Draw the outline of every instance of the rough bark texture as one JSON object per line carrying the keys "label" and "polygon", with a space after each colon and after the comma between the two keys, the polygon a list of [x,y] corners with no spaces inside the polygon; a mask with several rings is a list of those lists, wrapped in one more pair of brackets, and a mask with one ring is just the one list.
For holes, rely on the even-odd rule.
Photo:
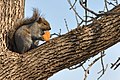
{"label": "rough bark texture", "polygon": [[1,49],[0,47],[0,53],[2,51],[6,51],[7,47],[5,46],[7,46],[6,43],[6,38],[7,32],[11,29],[13,29],[14,21],[15,23],[17,19],[23,18],[24,14],[24,0],[1,0],[0,3],[0,27],[1,25],[0,30],[0,45]]}
{"label": "rough bark texture", "polygon": [[[13,6],[8,7],[10,3],[13,4],[12,1],[15,2],[12,0],[8,1],[4,0],[6,1],[4,5],[0,6],[0,7],[2,11],[0,14],[2,17],[3,18],[0,17],[1,21],[0,36],[1,41],[0,43],[1,47],[0,52],[0,80],[38,80],[36,79],[42,80],[46,80],[55,73],[61,70],[85,61],[91,57],[95,56],[96,55],[103,50],[104,50],[117,43],[120,41],[120,14],[112,15],[106,15],[101,17],[101,18],[86,26],[79,27],[61,36],[50,40],[50,41],[43,44],[39,46],[39,47],[28,52],[23,54],[20,54],[7,50],[5,42],[6,31],[10,31],[8,30],[11,29],[13,25],[12,26],[15,17],[17,17],[21,18],[23,14],[23,9],[22,9],[19,11],[14,13],[17,13],[13,15],[15,9],[11,8]],[[22,0],[16,0],[16,3],[19,10],[21,5],[23,8],[24,1]],[[120,5],[116,7],[110,12],[116,12],[120,13]],[[10,13],[8,14],[13,16],[12,17],[6,15],[8,15],[7,13]],[[10,22],[10,27],[8,26],[9,22]],[[22,4],[22,5],[19,4],[23,3]],[[4,6],[6,5],[7,7]],[[6,10],[9,9],[8,11]],[[12,21],[8,21],[9,20],[10,20]]]}
{"label": "rough bark texture", "polygon": [[[8,40],[7,34],[9,30],[13,29],[13,26],[17,19],[23,18],[24,14],[24,0],[0,0],[0,80],[8,80],[12,78],[10,78],[11,74],[11,71],[8,70],[11,69],[10,66],[10,64],[15,65],[13,64],[15,59],[16,62],[16,58],[17,60],[19,56],[17,55],[19,54],[13,53],[7,49],[7,47],[6,43],[8,43],[7,39]],[[11,67],[14,69],[18,66],[14,66],[16,67]]]}

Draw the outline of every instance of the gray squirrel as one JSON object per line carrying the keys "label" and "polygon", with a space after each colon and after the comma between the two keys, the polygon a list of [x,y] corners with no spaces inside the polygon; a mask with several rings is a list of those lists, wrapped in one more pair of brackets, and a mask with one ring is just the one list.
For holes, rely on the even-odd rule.
{"label": "gray squirrel", "polygon": [[40,16],[39,17],[39,13],[37,9],[34,9],[33,12],[33,16],[30,18],[22,19],[17,22],[16,22],[15,26],[15,30],[13,34],[13,31],[10,37],[11,39],[12,37],[14,42],[13,41],[12,45],[14,44],[14,51],[18,52],[19,53],[24,53],[32,49],[37,47],[38,45],[38,41],[40,40],[44,40],[42,36],[43,35],[45,31],[51,30],[51,29],[50,25],[47,20],[46,20]]}

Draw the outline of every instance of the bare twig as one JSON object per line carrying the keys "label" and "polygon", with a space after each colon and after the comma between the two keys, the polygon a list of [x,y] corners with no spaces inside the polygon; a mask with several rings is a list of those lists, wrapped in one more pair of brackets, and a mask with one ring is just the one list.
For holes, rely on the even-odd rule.
{"label": "bare twig", "polygon": [[99,60],[100,59],[102,59],[100,58],[105,56],[103,53],[103,55],[94,60],[89,66],[86,70],[85,73],[84,80],[88,79],[87,78],[88,73],[89,75],[89,71],[93,64]]}
{"label": "bare twig", "polygon": [[116,5],[118,5],[118,0],[115,0]]}
{"label": "bare twig", "polygon": [[[77,27],[79,27],[79,23],[77,15],[75,13],[75,18],[77,23]],[[76,8],[75,9],[76,11]]]}
{"label": "bare twig", "polygon": [[[88,19],[87,14],[87,10],[85,8],[85,22],[86,20],[85,24],[87,25],[87,17]],[[87,7],[87,0],[85,0],[85,1],[84,4],[85,2],[85,7]]]}
{"label": "bare twig", "polygon": [[115,5],[118,5],[118,0],[111,0],[113,1],[117,4]]}
{"label": "bare twig", "polygon": [[118,63],[114,69],[115,71],[120,65],[120,63]]}
{"label": "bare twig", "polygon": [[108,66],[108,64],[107,64],[105,69],[104,66],[102,55],[105,55],[103,50],[101,53],[101,60],[102,70],[98,72],[98,74],[102,72],[102,73],[98,78],[97,80],[99,80],[104,74]]}
{"label": "bare twig", "polygon": [[84,5],[83,0],[79,0],[80,5],[86,10],[91,13],[95,15],[96,16],[98,16],[98,14],[84,6],[83,3]]}
{"label": "bare twig", "polygon": [[74,67],[67,68],[70,70],[72,70],[82,66],[83,68],[83,64],[87,61],[84,61]]}
{"label": "bare twig", "polygon": [[85,67],[82,65],[83,70],[86,71]]}
{"label": "bare twig", "polygon": [[56,33],[54,33],[49,36],[51,37],[55,35],[59,37],[60,35]]}
{"label": "bare twig", "polygon": [[[93,20],[87,20],[89,21],[84,20],[77,12],[75,8],[73,6],[70,0],[67,0],[71,7],[70,9],[72,9],[77,17],[81,20],[83,20],[77,25],[80,26],[83,22],[87,22],[85,23],[90,22]],[[86,9],[86,11],[87,11],[87,10]]]}
{"label": "bare twig", "polygon": [[69,32],[68,24],[67,23],[66,19],[64,19],[67,31]]}
{"label": "bare twig", "polygon": [[[109,12],[106,12],[98,14],[95,12],[89,9],[83,5],[83,0],[79,0],[80,5],[86,10],[91,13],[95,15],[97,19],[98,18],[101,16],[106,15],[116,15],[120,13],[117,12],[111,12],[113,13]],[[105,1],[108,3],[109,3],[107,0]],[[112,3],[111,2],[111,4],[112,4]],[[115,4],[115,6],[116,6],[116,5]]]}
{"label": "bare twig", "polygon": [[107,4],[107,0],[104,0],[106,10],[109,11],[108,8]]}
{"label": "bare twig", "polygon": [[75,4],[76,4],[77,0],[75,0],[75,1],[71,7],[70,10],[73,8],[74,8]]}
{"label": "bare twig", "polygon": [[58,30],[60,30],[59,34],[61,37],[61,29]]}
{"label": "bare twig", "polygon": [[59,37],[60,35],[61,37],[61,28],[59,33],[54,33],[49,36],[51,37],[55,35]]}
{"label": "bare twig", "polygon": [[115,63],[110,63],[112,64],[111,68],[113,68],[118,62],[119,60],[120,62],[120,56]]}
{"label": "bare twig", "polygon": [[[106,64],[106,66],[104,70],[107,71],[106,70],[108,66],[108,64]],[[99,70],[101,71],[97,72],[97,74],[100,74],[103,70]]]}
{"label": "bare twig", "polygon": [[105,1],[110,5],[117,6],[111,2]]}
{"label": "bare twig", "polygon": [[[120,56],[118,59],[115,63],[111,63],[112,66],[111,66],[111,70],[113,67],[115,67],[114,70],[120,65],[120,63],[118,63],[120,61]],[[117,63],[118,63],[118,64]]]}
{"label": "bare twig", "polygon": [[[96,79],[98,80],[104,75],[103,72],[103,70],[102,70],[98,72],[98,74],[102,72],[102,74]],[[108,65],[107,63],[105,70],[104,68],[104,74],[106,70],[107,70],[108,66]]]}
{"label": "bare twig", "polygon": [[79,16],[77,17],[83,21],[81,23],[84,21],[81,17],[77,12],[74,7],[71,7],[74,5],[72,5],[70,0],[67,0],[70,5],[72,10],[73,10],[76,15],[77,16]]}
{"label": "bare twig", "polygon": [[102,51],[101,54],[101,62],[103,73],[101,74],[104,74],[104,69],[105,71],[104,66],[102,55],[104,54],[104,51]]}

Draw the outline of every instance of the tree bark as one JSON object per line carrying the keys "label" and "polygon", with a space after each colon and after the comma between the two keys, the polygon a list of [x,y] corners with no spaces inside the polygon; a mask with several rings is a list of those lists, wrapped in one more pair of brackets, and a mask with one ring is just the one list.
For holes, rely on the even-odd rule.
{"label": "tree bark", "polygon": [[[7,6],[11,3],[12,5],[14,1],[12,0],[8,1],[7,0],[5,5],[5,3],[2,3],[1,9],[5,12],[1,12],[0,15],[4,15],[4,17],[2,16],[1,21],[0,36],[1,41],[0,43],[1,47],[0,52],[0,80],[38,80],[36,79],[42,80],[46,80],[55,73],[63,69],[68,68],[72,66],[83,62],[90,58],[95,56],[96,55],[100,52],[112,46],[120,41],[120,14],[111,14],[102,16],[100,19],[96,20],[94,20],[91,24],[84,26],[79,27],[61,36],[50,40],[50,41],[43,44],[39,46],[39,47],[28,52],[23,54],[19,54],[8,50],[6,46],[6,42],[8,41],[5,41],[6,33],[14,26],[12,25],[14,21],[11,20],[12,18],[13,20],[15,19],[13,18],[18,19],[14,17],[16,17],[22,18],[23,16],[23,9],[24,0],[16,0],[16,3],[19,11],[21,5],[23,7],[20,11],[14,13],[17,13],[13,15],[14,10],[17,10],[17,9],[13,9],[13,12],[11,13],[12,6],[10,6],[10,10]],[[120,5],[119,5],[112,10],[109,12],[115,12],[120,13]],[[13,17],[7,16],[5,17],[6,14],[4,13],[7,12]],[[9,21],[10,19],[10,26],[7,25],[9,25]],[[6,10],[9,9],[8,11]]]}
{"label": "tree bark", "polygon": [[7,33],[9,30],[13,29],[14,21],[15,23],[17,19],[23,18],[24,14],[24,0],[9,0],[5,1],[7,0],[4,0],[0,1],[0,10],[1,8],[0,13],[0,27],[1,25],[0,30],[0,45],[1,49],[0,47],[0,53],[2,51],[6,51],[7,47],[6,43],[7,43],[6,39]]}

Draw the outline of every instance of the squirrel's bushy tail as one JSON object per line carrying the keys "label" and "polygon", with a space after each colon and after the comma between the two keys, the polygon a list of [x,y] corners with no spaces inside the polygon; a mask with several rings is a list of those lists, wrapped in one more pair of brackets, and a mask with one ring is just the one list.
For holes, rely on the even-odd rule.
{"label": "squirrel's bushy tail", "polygon": [[18,20],[15,24],[14,27],[17,29],[22,26],[25,25],[27,25],[33,23],[37,20],[38,20],[40,15],[39,14],[38,9],[34,8],[33,9],[33,16],[30,18],[26,18]]}

